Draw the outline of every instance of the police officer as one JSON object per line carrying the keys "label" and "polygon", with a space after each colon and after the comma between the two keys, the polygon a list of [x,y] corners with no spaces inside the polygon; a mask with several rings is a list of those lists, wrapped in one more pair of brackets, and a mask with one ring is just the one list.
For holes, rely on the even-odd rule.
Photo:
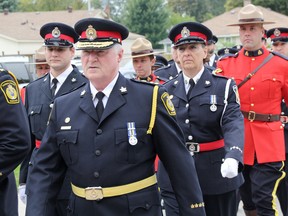
{"label": "police officer", "polygon": [[[210,216],[236,216],[237,211],[236,202],[236,190],[243,182],[243,176],[237,172],[242,169],[242,150],[244,138],[243,133],[243,117],[240,111],[239,100],[237,96],[237,87],[233,80],[218,76],[212,74],[209,69],[205,68],[203,61],[207,54],[206,42],[212,37],[212,33],[208,28],[201,24],[196,22],[185,22],[176,25],[171,30],[169,34],[170,40],[174,43],[183,72],[179,76],[164,84],[176,109],[178,123],[183,131],[185,136],[186,146],[194,157],[197,172],[204,199],[206,214]],[[160,162],[158,172],[158,180],[167,213],[167,216],[174,215],[179,215],[177,204],[174,201],[173,191],[169,182],[169,179],[162,163]],[[173,155],[174,161],[180,159],[175,155]]]}
{"label": "police officer", "polygon": [[168,62],[166,58],[164,56],[157,54],[155,56],[156,60],[153,66],[152,65],[152,70],[153,72],[158,69],[163,67],[168,66]]}
{"label": "police officer", "polygon": [[163,84],[166,80],[162,79],[158,76],[155,75],[152,70],[152,66],[155,64],[156,60],[152,46],[152,43],[148,40],[144,38],[136,38],[138,39],[134,40],[131,46],[131,53],[133,66],[136,73],[136,75],[135,79],[147,82],[155,83],[159,84]]}
{"label": "police officer", "polygon": [[0,119],[0,181],[0,216],[18,216],[18,206],[17,189],[15,181],[14,170],[21,162],[29,151],[30,143],[30,137],[28,119],[23,105],[20,98],[18,84],[16,79],[13,74],[3,69],[0,69],[0,102],[1,106]]}
{"label": "police officer", "polygon": [[174,46],[173,42],[171,48],[172,56],[172,60],[170,60],[168,66],[157,69],[154,73],[155,75],[167,80],[173,79],[175,77],[181,72],[181,69],[179,61],[177,55],[177,53],[174,47]]}
{"label": "police officer", "polygon": [[[262,37],[264,33],[263,24],[274,23],[265,21],[261,9],[252,4],[248,4],[239,11],[237,23],[230,26],[239,26],[239,33],[241,42],[243,47],[235,57],[226,58],[218,61],[218,67],[217,71],[225,76],[233,77],[238,85],[241,102],[241,110],[244,116],[245,138],[244,151],[243,155],[244,161],[244,167],[243,174],[246,182],[240,187],[240,192],[244,210],[246,215],[252,216],[261,215],[274,216],[278,214],[276,206],[276,193],[279,182],[285,177],[284,166],[285,154],[284,129],[280,119],[281,107],[280,105],[283,97],[287,105],[288,97],[288,85],[287,81],[288,77],[288,61],[278,55],[271,54],[262,43]],[[251,198],[252,200],[255,205],[251,205]]]}
{"label": "police officer", "polygon": [[[78,35],[71,26],[61,23],[53,23],[55,22],[43,25],[40,30],[40,35],[44,38],[46,60],[50,66],[50,72],[44,76],[31,83],[26,87],[25,106],[28,114],[32,139],[31,145],[32,147],[31,151],[21,166],[20,178],[19,183],[20,183],[19,192],[21,200],[26,201],[25,190],[28,194],[30,189],[35,186],[29,183],[28,167],[34,166],[34,157],[36,157],[36,153],[40,147],[41,141],[47,126],[48,118],[52,108],[54,99],[77,88],[88,80],[76,69],[78,68],[71,66],[71,60],[75,53],[75,49],[72,45],[78,41]],[[68,203],[68,199],[71,192],[70,181],[66,178],[62,188],[62,190],[58,196],[57,209],[58,207],[57,215],[67,215],[66,210]]]}
{"label": "police officer", "polygon": [[[85,76],[89,79],[89,83],[75,91],[56,99],[53,108],[50,120],[35,162],[31,172],[30,181],[34,186],[29,193],[26,211],[26,216],[45,215],[53,215],[55,198],[60,188],[59,183],[63,180],[67,168],[71,176],[72,194],[69,206],[69,215],[83,215],[87,216],[102,215],[116,216],[121,215],[162,216],[158,188],[154,171],[154,162],[156,154],[161,158],[167,169],[173,183],[181,214],[185,216],[192,215],[205,216],[204,204],[195,169],[194,162],[184,144],[184,137],[175,119],[175,111],[167,93],[162,86],[126,78],[119,72],[119,63],[123,56],[122,40],[126,39],[129,33],[126,27],[112,21],[98,18],[87,18],[79,21],[75,24],[75,30],[81,37],[77,45],[82,52],[81,59]],[[183,184],[183,182],[193,182],[190,184]],[[177,162],[172,157],[178,157]]]}
{"label": "police officer", "polygon": [[[279,183],[279,186],[277,191],[277,195],[281,208],[282,212],[284,216],[288,216],[288,175],[287,177],[288,169],[288,123],[287,119],[288,113],[288,109],[284,101],[282,101],[282,115],[286,116],[282,116],[284,125],[285,125],[284,129],[285,143],[286,154],[285,167],[285,171],[286,175],[284,180]],[[271,39],[272,44],[271,45],[272,50],[276,53],[281,55],[288,60],[288,28],[282,27],[278,28],[273,28],[268,30],[267,33],[267,37]]]}
{"label": "police officer", "polygon": [[204,60],[204,61],[208,67],[212,67],[210,68],[215,69],[217,64],[216,64],[219,57],[218,56],[215,52],[216,46],[217,41],[218,43],[218,37],[214,35],[213,35],[211,39],[209,41],[208,39],[207,46],[207,55],[205,59]]}

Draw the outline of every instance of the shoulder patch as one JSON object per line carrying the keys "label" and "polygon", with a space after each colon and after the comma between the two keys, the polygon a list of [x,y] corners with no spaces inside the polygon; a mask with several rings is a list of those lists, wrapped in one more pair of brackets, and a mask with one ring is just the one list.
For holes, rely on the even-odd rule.
{"label": "shoulder patch", "polygon": [[13,80],[5,80],[0,84],[0,88],[3,93],[7,103],[10,104],[18,104],[20,101],[19,97],[19,93],[18,88],[16,84]]}
{"label": "shoulder patch", "polygon": [[171,100],[170,99],[170,95],[166,92],[165,92],[161,95],[161,99],[166,109],[169,114],[169,115],[174,116],[176,115],[176,112],[173,104]]}
{"label": "shoulder patch", "polygon": [[135,81],[134,82],[143,84],[155,86],[157,83],[146,82],[140,81],[142,80],[137,80],[133,78],[132,77],[131,81]]}

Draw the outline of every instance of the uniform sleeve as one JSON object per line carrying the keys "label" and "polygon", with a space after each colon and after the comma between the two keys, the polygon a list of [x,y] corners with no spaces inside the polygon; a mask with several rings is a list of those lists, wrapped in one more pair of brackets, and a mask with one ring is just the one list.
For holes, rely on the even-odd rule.
{"label": "uniform sleeve", "polygon": [[32,166],[28,184],[34,187],[26,187],[27,199],[26,216],[47,216],[56,215],[56,197],[60,190],[66,173],[67,167],[61,156],[58,144],[57,145],[56,126],[56,120],[57,100],[55,100],[52,111],[50,120],[47,128],[42,140],[41,145],[35,156],[34,166]]}
{"label": "uniform sleeve", "polygon": [[20,99],[20,96],[18,86],[8,72],[4,71],[0,71],[0,104],[1,104],[0,121],[0,182],[8,176],[22,161],[29,150],[30,141],[30,137],[28,121],[25,109]]}
{"label": "uniform sleeve", "polygon": [[222,122],[221,120],[223,134],[224,136],[225,146],[227,149],[226,158],[233,158],[239,161],[243,166],[243,157],[244,133],[244,119],[240,109],[240,102],[238,90],[235,81],[230,79],[231,83],[229,84],[229,79],[226,83],[230,85],[228,89],[228,85],[226,90],[230,92],[226,92],[228,96],[226,102],[225,108],[222,115]]}
{"label": "uniform sleeve", "polygon": [[170,178],[172,186],[176,196],[179,205],[180,215],[196,215],[200,216],[205,215],[204,205],[199,182],[195,167],[194,160],[186,148],[184,141],[184,135],[177,123],[175,117],[176,115],[175,110],[168,94],[161,86],[159,89],[157,109],[156,119],[156,123],[153,130],[153,140],[155,138],[157,154],[164,165]]}
{"label": "uniform sleeve", "polygon": [[[30,147],[30,150],[26,156],[21,164],[20,169],[19,180],[19,184],[26,184],[28,174],[28,170],[30,161],[32,154],[33,151],[35,147],[35,138],[30,130],[31,142],[29,143]],[[25,88],[25,103],[26,113],[28,113],[29,102],[28,98],[29,91],[29,87]]]}

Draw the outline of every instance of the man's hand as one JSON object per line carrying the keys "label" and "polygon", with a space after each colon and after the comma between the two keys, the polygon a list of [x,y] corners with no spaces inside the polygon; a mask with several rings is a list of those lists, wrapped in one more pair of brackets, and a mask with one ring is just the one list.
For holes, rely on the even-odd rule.
{"label": "man's hand", "polygon": [[233,158],[226,158],[221,166],[221,173],[224,178],[226,177],[229,178],[233,178],[237,176],[238,174],[238,166],[239,162]]}

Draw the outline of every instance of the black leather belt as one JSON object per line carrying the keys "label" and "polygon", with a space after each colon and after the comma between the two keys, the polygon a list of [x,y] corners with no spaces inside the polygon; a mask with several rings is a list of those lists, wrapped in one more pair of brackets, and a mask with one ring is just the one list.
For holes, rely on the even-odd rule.
{"label": "black leather belt", "polygon": [[255,121],[260,121],[269,122],[276,121],[280,121],[280,115],[274,114],[262,114],[256,113],[253,111],[245,112],[247,111],[241,111],[244,117],[250,121],[252,122]]}

